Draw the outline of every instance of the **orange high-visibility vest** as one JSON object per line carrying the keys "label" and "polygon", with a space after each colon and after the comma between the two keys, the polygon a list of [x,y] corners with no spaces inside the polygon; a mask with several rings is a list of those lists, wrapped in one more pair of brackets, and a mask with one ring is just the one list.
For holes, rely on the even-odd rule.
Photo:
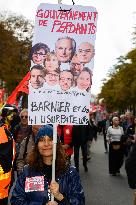
{"label": "orange high-visibility vest", "polygon": [[4,198],[8,197],[8,195],[9,187],[11,179],[11,171],[7,173],[4,173],[2,168],[0,164],[0,199],[4,199]]}
{"label": "orange high-visibility vest", "polygon": [[[0,199],[4,199],[4,198],[8,197],[9,187],[11,181],[11,177],[12,165],[10,170],[8,171],[10,172],[4,173],[4,171],[2,166],[0,163]],[[12,156],[12,163],[13,165],[13,161],[15,156],[15,143],[13,139],[14,138],[10,138],[9,140],[9,135],[8,137],[5,131],[5,129],[6,129],[4,125],[3,125],[1,126],[0,127],[0,145],[1,147],[3,143],[3,146],[6,142],[7,143],[12,140],[13,143],[11,147],[13,155]]]}
{"label": "orange high-visibility vest", "polygon": [[8,138],[5,132],[5,129],[3,125],[1,128],[0,126],[0,144],[8,142]]}

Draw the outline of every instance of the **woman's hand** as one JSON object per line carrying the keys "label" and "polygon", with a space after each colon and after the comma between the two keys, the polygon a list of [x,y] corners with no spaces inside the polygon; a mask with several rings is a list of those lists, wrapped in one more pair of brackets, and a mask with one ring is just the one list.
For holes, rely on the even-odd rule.
{"label": "woman's hand", "polygon": [[60,201],[64,198],[63,196],[59,191],[59,184],[55,181],[51,181],[50,188],[51,193],[52,193],[57,200]]}

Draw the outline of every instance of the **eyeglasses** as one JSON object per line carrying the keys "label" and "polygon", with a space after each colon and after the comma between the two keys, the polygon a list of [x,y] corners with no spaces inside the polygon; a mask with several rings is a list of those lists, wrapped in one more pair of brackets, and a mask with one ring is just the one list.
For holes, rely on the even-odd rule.
{"label": "eyeglasses", "polygon": [[40,52],[41,53],[35,52],[34,55],[39,56],[37,55],[41,56],[45,56],[45,54],[44,54]]}
{"label": "eyeglasses", "polygon": [[25,118],[26,119],[29,117],[27,116],[23,116],[22,114],[21,119]]}
{"label": "eyeglasses", "polygon": [[81,53],[85,52],[86,53],[90,53],[91,51],[91,49],[79,49],[78,52]]}

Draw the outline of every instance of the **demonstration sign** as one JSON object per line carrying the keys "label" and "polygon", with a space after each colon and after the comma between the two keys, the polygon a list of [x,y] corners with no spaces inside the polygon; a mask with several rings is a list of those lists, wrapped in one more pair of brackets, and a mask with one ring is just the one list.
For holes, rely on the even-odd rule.
{"label": "demonstration sign", "polygon": [[33,41],[33,45],[30,52],[31,67],[30,68],[29,94],[28,98],[29,124],[70,124],[80,125],[87,124],[90,102],[92,78],[94,62],[96,30],[96,25],[98,13],[94,7],[75,6],[67,5],[62,5],[60,10],[60,4],[40,4],[37,10],[35,24],[35,28]]}

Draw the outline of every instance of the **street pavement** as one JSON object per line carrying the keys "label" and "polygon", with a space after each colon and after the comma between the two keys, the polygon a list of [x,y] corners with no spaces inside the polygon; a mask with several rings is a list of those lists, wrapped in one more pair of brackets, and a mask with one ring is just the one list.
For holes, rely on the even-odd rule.
{"label": "street pavement", "polygon": [[[108,172],[108,154],[104,154],[104,149],[103,136],[99,134],[97,142],[94,142],[91,148],[91,154],[92,158],[88,162],[88,172],[85,172],[82,163],[82,159],[80,159],[80,171],[79,173],[81,178],[81,182],[83,186],[85,194],[86,201],[85,205],[132,205],[133,203],[133,192],[128,186],[126,175],[124,168],[124,165],[121,169],[121,173],[120,176],[110,176]],[[73,165],[73,161],[72,159],[72,163]]]}
{"label": "street pavement", "polygon": [[82,184],[84,189],[86,201],[86,205],[132,205],[133,203],[133,190],[131,190],[128,186],[127,179],[125,171],[124,166],[120,169],[121,173],[120,176],[110,176],[108,172],[108,154],[104,153],[105,152],[103,140],[103,136],[99,134],[97,142],[94,142],[92,146],[91,153],[92,151],[92,157],[90,161],[89,159],[88,166],[88,173],[84,172],[83,166],[82,163],[82,158],[80,161],[80,175]]}

